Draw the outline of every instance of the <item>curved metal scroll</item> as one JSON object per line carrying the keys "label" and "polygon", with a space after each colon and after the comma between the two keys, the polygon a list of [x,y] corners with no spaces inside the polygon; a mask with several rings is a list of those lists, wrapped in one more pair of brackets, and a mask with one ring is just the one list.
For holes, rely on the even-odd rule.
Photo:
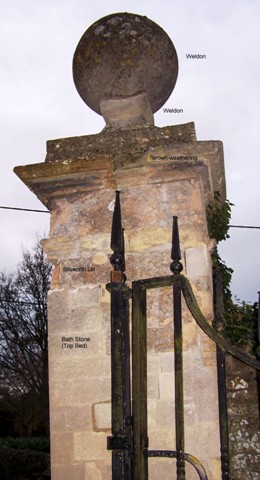
{"label": "curved metal scroll", "polygon": [[254,359],[248,356],[239,350],[235,347],[227,340],[222,337],[208,322],[201,311],[199,306],[193,293],[192,288],[187,278],[182,275],[176,275],[172,277],[172,283],[179,282],[187,305],[191,313],[198,324],[205,333],[223,350],[231,354],[243,362],[247,364],[256,369],[260,369],[260,361]]}
{"label": "curved metal scroll", "polygon": [[[260,361],[250,357],[235,347],[216,330],[206,319],[200,309],[188,279],[181,274],[182,269],[177,217],[173,216],[172,261],[170,268],[173,275],[150,278],[132,282],[132,290],[126,285],[123,230],[121,220],[120,197],[117,190],[111,237],[111,248],[113,252],[110,260],[113,267],[110,283],[106,286],[111,296],[111,329],[112,437],[108,437],[108,449],[112,451],[112,479],[117,480],[148,480],[148,457],[167,457],[176,459],[176,473],[179,480],[185,480],[185,462],[189,462],[195,469],[201,480],[208,480],[205,469],[197,458],[185,452],[184,435],[183,361],[182,342],[182,314],[181,299],[183,294],[186,304],[197,324],[217,345],[217,358],[219,389],[220,439],[222,480],[230,480],[229,468],[228,431],[226,399],[225,353],[229,353],[251,367],[260,370]],[[148,450],[147,416],[147,301],[146,290],[172,286],[173,294],[173,323],[174,359],[176,451],[166,450]],[[130,380],[129,300],[132,296],[132,386]],[[219,322],[223,322],[221,305],[214,315]]]}
{"label": "curved metal scroll", "polygon": [[[198,459],[192,455],[185,453],[184,454],[184,460],[190,463],[196,470],[199,476],[200,480],[208,480],[208,478],[206,472],[204,468]],[[147,452],[147,456],[150,457],[161,457],[176,458],[176,460],[178,455],[177,451],[163,450],[148,450]]]}

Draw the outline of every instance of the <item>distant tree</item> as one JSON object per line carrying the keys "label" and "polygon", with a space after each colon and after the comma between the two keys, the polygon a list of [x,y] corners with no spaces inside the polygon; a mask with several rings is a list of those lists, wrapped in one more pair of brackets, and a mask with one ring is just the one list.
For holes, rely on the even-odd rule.
{"label": "distant tree", "polygon": [[15,423],[18,434],[29,435],[36,432],[44,434],[48,433],[49,426],[48,415],[48,360],[47,321],[47,294],[50,284],[51,268],[38,241],[32,251],[23,251],[22,260],[14,274],[0,273],[0,394],[1,402],[7,410],[15,415]]}

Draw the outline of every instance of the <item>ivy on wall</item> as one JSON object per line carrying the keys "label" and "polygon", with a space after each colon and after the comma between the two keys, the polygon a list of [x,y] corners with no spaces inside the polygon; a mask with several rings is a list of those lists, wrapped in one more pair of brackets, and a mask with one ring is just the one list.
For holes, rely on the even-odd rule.
{"label": "ivy on wall", "polygon": [[237,300],[237,304],[233,302],[230,287],[233,270],[220,258],[217,247],[218,243],[229,238],[228,232],[231,215],[231,209],[233,205],[228,199],[222,200],[219,192],[215,192],[214,197],[209,203],[206,212],[209,237],[216,240],[217,244],[212,253],[212,260],[213,270],[217,269],[220,273],[222,281],[223,301],[223,311],[225,322],[223,331],[223,335],[229,338],[233,344],[242,346],[247,349],[249,353],[255,354],[258,344],[258,304],[251,305],[243,301]]}
{"label": "ivy on wall", "polygon": [[228,229],[229,231],[229,223],[231,216],[231,207],[235,205],[226,199],[222,202],[219,191],[214,193],[214,198],[209,202],[206,213],[207,217],[207,221],[209,237],[216,240],[217,243],[228,238],[229,238]]}

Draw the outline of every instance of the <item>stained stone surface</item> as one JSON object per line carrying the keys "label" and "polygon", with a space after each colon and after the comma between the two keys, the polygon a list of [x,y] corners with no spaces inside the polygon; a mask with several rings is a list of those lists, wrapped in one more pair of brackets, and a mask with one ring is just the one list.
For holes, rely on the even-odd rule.
{"label": "stained stone surface", "polygon": [[134,130],[143,126],[154,125],[154,120],[146,92],[121,99],[105,99],[100,101],[100,109],[103,117],[106,123],[106,128]]}
{"label": "stained stone surface", "polygon": [[[209,197],[217,190],[225,199],[225,184],[222,142],[217,141],[196,141],[194,123],[160,128],[154,126],[131,130],[104,131],[96,135],[48,141],[46,161],[38,164],[16,167],[15,172],[51,211],[50,237],[42,241],[42,245],[54,267],[50,292],[48,296],[52,480],[111,480],[111,453],[106,448],[110,425],[111,391],[110,365],[111,357],[110,326],[110,297],[106,287],[110,277],[110,239],[115,190],[121,190],[122,219],[125,231],[126,265],[127,283],[130,287],[133,280],[170,274],[172,225],[172,215],[179,216],[180,238],[184,275],[189,274],[194,293],[202,311],[208,321],[212,320],[212,288],[210,258],[212,243],[208,237],[205,212]],[[196,456],[203,464],[210,480],[221,479],[219,455],[220,450],[217,399],[216,357],[214,344],[200,329],[183,303],[183,333],[186,451]],[[149,442],[151,449],[175,449],[174,401],[174,364],[171,290],[164,288],[151,290],[147,296],[148,380],[148,408]],[[159,462],[150,465],[149,479],[154,480],[163,475],[165,480],[173,479],[173,462]],[[187,479],[197,480],[198,474],[187,466]],[[77,337],[87,339],[81,342],[82,348],[77,347]]]}
{"label": "stained stone surface", "polygon": [[[99,134],[53,140],[47,142],[47,153],[45,163],[15,167],[15,172],[49,209],[53,209],[52,201],[63,196],[72,197],[82,195],[86,192],[102,189],[119,189],[128,188],[144,181],[148,185],[155,183],[168,182],[174,171],[175,180],[189,178],[193,171],[200,171],[205,195],[205,206],[208,201],[208,192],[212,189],[220,192],[221,198],[225,199],[225,185],[223,147],[222,143],[218,141],[196,141],[195,125],[191,122],[187,124],[160,128],[156,127],[110,132],[104,131]],[[186,203],[184,194],[182,205]]]}
{"label": "stained stone surface", "polygon": [[163,29],[146,17],[129,13],[116,13],[100,19],[88,28],[80,40],[75,52],[73,60],[73,76],[76,87],[83,100],[91,109],[100,114],[100,101],[104,99],[126,98],[146,91],[153,114],[167,101],[176,83],[178,72],[178,60],[175,48],[171,40]]}
{"label": "stained stone surface", "polygon": [[260,478],[260,465],[259,461],[260,443],[259,414],[259,406],[256,370],[244,364],[232,356],[226,356],[227,383],[227,393],[229,420],[230,460],[232,480],[249,479],[255,480]]}
{"label": "stained stone surface", "polygon": [[97,155],[109,155],[111,158],[120,157],[124,163],[134,163],[139,156],[152,148],[160,147],[160,145],[179,145],[191,143],[191,150],[196,140],[196,134],[194,122],[190,122],[186,124],[174,125],[160,128],[155,126],[133,130],[113,131],[104,130],[97,134],[51,140],[47,142],[47,148],[46,163],[55,163],[76,158],[86,160],[91,158],[94,164]]}

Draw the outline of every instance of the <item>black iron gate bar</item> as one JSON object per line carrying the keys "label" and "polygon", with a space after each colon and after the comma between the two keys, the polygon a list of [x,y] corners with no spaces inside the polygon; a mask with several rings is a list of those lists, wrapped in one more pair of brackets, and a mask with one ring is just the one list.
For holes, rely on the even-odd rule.
{"label": "black iron gate bar", "polygon": [[[229,458],[229,443],[228,426],[227,403],[226,371],[226,353],[216,344],[217,364],[218,386],[219,423],[221,459],[221,466],[222,480],[229,480],[230,465]],[[218,332],[222,332],[225,325],[223,295],[223,289],[220,268],[214,268],[213,271],[214,315],[213,326]]]}
{"label": "black iron gate bar", "polygon": [[[129,328],[129,321],[128,304],[131,291],[125,284],[126,277],[123,273],[125,269],[123,232],[121,221],[121,216],[119,192],[117,190],[112,230],[111,247],[114,252],[110,259],[115,271],[111,272],[111,282],[107,287],[111,293],[111,357],[112,379],[112,432],[113,436],[108,438],[108,448],[112,450],[112,480],[148,480],[148,457],[169,457],[177,459],[177,480],[185,480],[185,461],[190,462],[196,470],[201,480],[207,480],[206,472],[198,460],[184,451],[183,385],[182,370],[182,349],[181,292],[191,313],[202,330],[217,344],[217,354],[219,398],[221,455],[222,471],[222,480],[229,480],[227,411],[225,396],[225,354],[230,353],[245,363],[260,370],[260,362],[249,357],[238,350],[219,334],[207,321],[201,312],[187,278],[180,274],[182,269],[180,251],[177,217],[173,218],[172,262],[171,267],[173,275],[140,280],[132,283],[132,390],[133,406],[131,415]],[[176,451],[158,450],[148,450],[147,423],[147,354],[146,331],[146,290],[153,288],[160,288],[172,285],[173,289],[173,306],[176,402]],[[221,309],[216,311],[215,326],[221,318]]]}
{"label": "black iron gate bar", "polygon": [[[229,447],[227,413],[226,389],[225,358],[226,353],[230,353],[245,363],[255,368],[260,369],[260,362],[247,356],[238,350],[219,334],[207,321],[200,310],[195,298],[188,280],[182,275],[176,273],[172,276],[158,277],[133,282],[133,318],[132,322],[133,334],[133,377],[135,372],[144,372],[144,358],[146,358],[146,345],[139,345],[142,340],[142,332],[146,331],[146,289],[159,288],[171,285],[180,287],[185,299],[187,305],[195,320],[202,329],[217,345],[218,388],[219,396],[219,417],[221,460],[222,480],[230,480],[229,463]],[[133,413],[144,403],[147,393],[144,389],[145,382],[141,376],[137,385],[133,381]],[[181,394],[179,390],[179,395],[176,399],[176,426],[178,422],[178,432],[176,432],[176,446],[177,452],[169,453],[165,455],[178,459],[178,445],[185,438],[179,439],[178,435],[182,436],[182,426],[181,422],[182,414],[182,401],[180,400]],[[146,436],[146,420],[141,416],[141,426],[136,425],[137,421],[134,414],[134,444],[138,443],[140,449],[143,442],[135,438],[135,435],[143,435],[144,440]],[[144,459],[140,458],[140,451],[136,460],[139,466],[135,465],[137,475],[134,479],[146,479]],[[201,479],[207,478],[205,471],[200,463],[196,460],[193,466],[199,465],[197,471]],[[183,470],[177,463],[177,479],[181,480],[185,478]],[[156,456],[156,451],[150,454],[148,450],[143,449],[143,457]],[[180,456],[182,451],[185,460],[189,461],[184,449],[179,452]],[[181,382],[177,381],[176,388],[182,389]],[[181,376],[180,372],[175,371],[175,377]],[[164,456],[160,451],[157,451],[158,456]],[[140,349],[139,353],[135,352],[135,348]],[[146,371],[142,374],[146,379]],[[138,313],[138,310],[142,310],[142,314]],[[175,316],[174,322],[174,326],[176,330]],[[176,336],[178,342],[178,336]]]}
{"label": "black iron gate bar", "polygon": [[129,325],[129,299],[132,292],[126,284],[124,249],[124,239],[121,218],[119,191],[117,191],[113,219],[111,239],[111,248],[114,252],[110,259],[112,265],[114,270],[111,273],[111,282],[106,286],[111,296],[111,373],[112,417],[112,437],[108,437],[108,441],[107,448],[112,450],[112,479],[132,480],[132,432],[131,401],[130,372],[130,348]]}
{"label": "black iron gate bar", "polygon": [[[184,409],[183,386],[182,343],[182,331],[181,327],[182,323],[181,312],[181,277],[177,271],[173,276],[157,277],[133,282],[132,287],[133,299],[132,322],[132,362],[133,382],[132,386],[133,408],[133,420],[134,454],[137,449],[137,454],[134,459],[133,470],[135,480],[148,480],[148,470],[147,461],[148,457],[161,457],[176,458],[177,462],[176,467],[177,480],[185,480],[185,461],[188,461],[196,470],[199,476],[200,480],[207,480],[207,473],[197,458],[185,452],[184,443],[185,438],[184,431]],[[175,414],[176,436],[176,451],[160,450],[148,450],[147,425],[147,348],[146,337],[147,321],[146,312],[147,290],[159,288],[172,285],[174,298],[173,299],[174,344],[175,372]],[[174,266],[176,269],[182,267],[176,262]],[[136,412],[139,412],[136,417]]]}

